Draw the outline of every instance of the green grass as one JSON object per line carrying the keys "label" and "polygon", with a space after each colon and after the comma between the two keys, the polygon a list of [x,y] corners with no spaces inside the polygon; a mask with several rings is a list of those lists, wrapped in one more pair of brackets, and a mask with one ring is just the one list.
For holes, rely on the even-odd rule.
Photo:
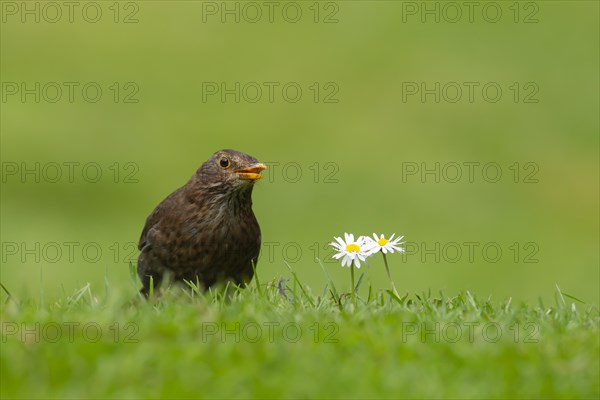
{"label": "green grass", "polygon": [[527,305],[481,299],[467,291],[451,296],[428,293],[407,295],[399,299],[361,279],[355,305],[343,282],[314,291],[292,276],[288,281],[254,282],[244,290],[232,289],[202,293],[193,288],[171,287],[149,303],[137,297],[134,285],[128,291],[116,290],[107,281],[104,290],[86,287],[55,299],[18,299],[5,295],[0,314],[2,324],[1,391],[2,398],[309,398],[597,398],[599,394],[599,309],[579,303],[557,291],[555,305]]}
{"label": "green grass", "polygon": [[[296,24],[281,20],[281,3],[275,21],[254,23],[220,23],[218,16],[203,24],[204,1],[121,1],[100,1],[104,18],[96,24],[82,20],[82,5],[75,7],[74,23],[62,1],[62,21],[51,23],[3,13],[0,28],[0,82],[31,87],[55,82],[63,87],[63,97],[57,103],[15,95],[0,103],[0,166],[18,165],[21,173],[0,178],[0,281],[14,297],[0,293],[0,394],[6,398],[157,397],[261,397],[598,398],[600,277],[599,130],[599,1],[498,1],[503,20],[491,23],[482,16],[487,2],[477,2],[471,23],[465,2],[459,2],[463,19],[456,23],[415,15],[403,23],[405,1],[321,1],[321,18],[336,4],[339,23],[314,23],[314,0],[298,2],[305,18]],[[222,148],[235,148],[271,165],[253,193],[253,207],[261,226],[263,246],[258,267],[261,280],[227,300],[213,294],[189,296],[173,288],[155,305],[135,300],[139,284],[129,284],[127,265],[137,259],[137,243],[146,218],[167,195],[186,182],[203,161]],[[379,256],[361,282],[356,305],[351,304],[348,270],[326,262],[329,284],[315,259],[328,257],[327,243],[343,231],[365,234],[373,232],[405,234],[408,252],[390,262],[401,302],[390,295],[383,261]],[[279,83],[276,100],[240,101],[203,100],[203,83]],[[460,102],[403,100],[404,83],[459,84],[464,90]],[[403,166],[418,165],[420,170],[478,163],[472,182],[466,166],[458,183],[419,174],[403,180]],[[35,166],[78,164],[71,181],[68,167],[62,168],[62,180],[35,179]],[[129,81],[138,86],[137,104],[114,100],[112,85],[122,88]],[[316,82],[322,97],[328,81],[338,86],[337,103],[316,102],[310,88]],[[288,81],[300,84],[305,95],[296,104],[283,101],[280,90]],[[93,81],[102,86],[103,98],[95,104],[84,100],[80,88]],[[496,104],[483,100],[481,89],[487,83],[499,83],[504,95]],[[503,178],[495,184],[482,179],[483,165],[500,164]],[[531,81],[539,88],[535,104],[513,99],[515,86],[522,97]],[[137,4],[139,23],[114,23],[113,10],[120,9],[122,18]],[[101,165],[103,179],[89,183],[83,165]],[[482,249],[489,243],[501,247],[502,259],[491,262]],[[2,1],[0,5],[30,9],[44,2]],[[297,343],[282,337],[298,325],[303,331]],[[74,102],[69,101],[64,83],[79,83]],[[468,100],[465,81],[479,84],[473,103]],[[280,278],[290,278],[285,296],[276,289]],[[95,344],[85,334],[97,327],[103,331]],[[496,322],[503,331],[496,343],[482,334],[493,335]],[[535,182],[528,180],[526,165],[536,165]],[[285,166],[300,166],[301,180],[294,181],[295,167],[284,174]],[[256,323],[264,330],[256,342],[251,335]],[[418,1],[421,10],[446,3]],[[442,337],[420,335],[427,326]],[[523,21],[533,9],[538,23]],[[54,325],[64,329],[52,344]],[[558,292],[555,283],[582,302]],[[453,333],[457,326],[463,331],[455,343]],[[235,333],[223,336],[222,323]],[[73,341],[65,330],[74,325]],[[463,257],[453,259],[457,246]],[[63,256],[53,257],[57,245]]]}

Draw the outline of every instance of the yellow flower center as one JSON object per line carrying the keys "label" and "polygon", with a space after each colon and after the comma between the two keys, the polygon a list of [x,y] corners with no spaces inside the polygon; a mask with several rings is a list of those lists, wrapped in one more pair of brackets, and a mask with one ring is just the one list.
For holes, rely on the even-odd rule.
{"label": "yellow flower center", "polygon": [[357,244],[351,243],[353,244],[348,244],[346,247],[346,251],[351,252],[360,252],[360,248]]}
{"label": "yellow flower center", "polygon": [[377,241],[378,245],[383,246],[385,246],[388,242],[388,240],[384,238],[382,238]]}

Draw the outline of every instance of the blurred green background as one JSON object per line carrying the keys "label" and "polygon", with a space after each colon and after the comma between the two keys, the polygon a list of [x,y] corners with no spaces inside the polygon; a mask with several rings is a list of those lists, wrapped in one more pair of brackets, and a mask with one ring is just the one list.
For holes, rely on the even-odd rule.
{"label": "blurred green background", "polygon": [[[88,282],[101,290],[106,276],[110,285],[133,289],[126,264],[138,256],[134,249],[147,216],[162,199],[185,182],[211,153],[223,148],[239,149],[273,165],[254,191],[254,209],[262,227],[264,247],[258,270],[262,281],[290,276],[285,260],[316,293],[322,291],[326,280],[314,257],[327,258],[325,247],[334,235],[384,233],[404,234],[411,254],[389,258],[398,289],[403,292],[442,291],[450,296],[463,288],[484,296],[530,301],[553,298],[555,285],[588,303],[599,304],[598,103],[599,48],[598,3],[588,1],[478,2],[471,15],[463,3],[368,1],[312,2],[276,2],[270,22],[269,9],[263,2],[154,1],[77,3],[72,15],[64,4],[59,11],[43,2],[2,2],[1,36],[1,133],[2,185],[1,199],[2,283],[19,297],[68,293]],[[381,260],[376,258],[365,272],[375,289],[388,288]],[[347,285],[348,271],[328,261],[327,268],[339,286]],[[231,90],[240,82],[239,99],[205,92],[224,83]],[[495,170],[481,170],[489,162],[503,173],[498,183],[487,182]],[[433,169],[438,162],[441,177],[419,174],[423,168]],[[471,183],[465,163],[478,163]],[[454,183],[455,163],[462,166],[462,177]],[[303,90],[298,102],[290,101],[296,86]],[[98,102],[91,102],[96,86],[103,90]],[[489,100],[498,86],[503,91],[497,102]],[[434,93],[421,98],[421,82]],[[272,102],[265,82],[275,82]],[[472,258],[465,243],[475,242]],[[472,102],[465,81],[474,87]],[[414,166],[420,170],[412,176],[405,173]],[[68,165],[73,165],[74,176],[70,183]],[[256,102],[256,85],[264,90]],[[40,176],[22,171],[37,168]]]}

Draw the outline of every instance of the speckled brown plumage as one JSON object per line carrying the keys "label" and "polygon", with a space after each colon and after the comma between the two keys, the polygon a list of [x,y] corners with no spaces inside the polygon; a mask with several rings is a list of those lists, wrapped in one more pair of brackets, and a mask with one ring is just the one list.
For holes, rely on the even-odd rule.
{"label": "speckled brown plumage", "polygon": [[205,288],[222,281],[230,281],[240,284],[250,281],[253,275],[252,263],[256,264],[260,250],[261,238],[260,228],[253,212],[251,196],[255,181],[260,179],[260,172],[266,168],[251,156],[234,150],[223,150],[216,153],[201,166],[186,184],[172,193],[158,205],[146,221],[139,244],[140,254],[138,260],[137,271],[143,285],[142,292],[147,295],[151,276],[156,288],[166,274],[177,280],[198,281]]}

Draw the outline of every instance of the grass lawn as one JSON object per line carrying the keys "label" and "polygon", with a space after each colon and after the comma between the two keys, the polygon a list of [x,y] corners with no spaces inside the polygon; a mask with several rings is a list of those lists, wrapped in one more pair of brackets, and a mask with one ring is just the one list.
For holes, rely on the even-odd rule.
{"label": "grass lawn", "polygon": [[[199,1],[193,0],[21,1],[0,1],[0,287],[0,398],[455,398],[467,399],[534,398],[600,398],[600,156],[600,0],[514,1]],[[139,283],[126,267],[138,259],[138,241],[147,217],[163,199],[187,181],[211,153],[228,148],[239,150],[268,165],[253,193],[253,208],[262,230],[258,278],[248,288],[201,292],[173,286],[149,302],[138,297]],[[390,264],[398,292],[391,292],[381,256],[355,274],[357,291],[328,243],[341,232],[406,234],[405,253]]]}
{"label": "grass lawn", "polygon": [[107,282],[105,288],[94,290],[88,285],[70,295],[51,300],[13,298],[4,293],[0,316],[2,325],[1,378],[1,398],[313,398],[320,397],[353,398],[599,398],[599,316],[597,307],[587,306],[557,290],[555,304],[518,304],[482,299],[467,291],[454,295],[427,293],[398,297],[360,281],[356,299],[343,292],[331,282],[317,292],[293,279],[255,284],[245,289],[200,293],[192,288],[172,287],[164,291],[158,300],[147,302],[136,297],[135,290],[116,290]]}

